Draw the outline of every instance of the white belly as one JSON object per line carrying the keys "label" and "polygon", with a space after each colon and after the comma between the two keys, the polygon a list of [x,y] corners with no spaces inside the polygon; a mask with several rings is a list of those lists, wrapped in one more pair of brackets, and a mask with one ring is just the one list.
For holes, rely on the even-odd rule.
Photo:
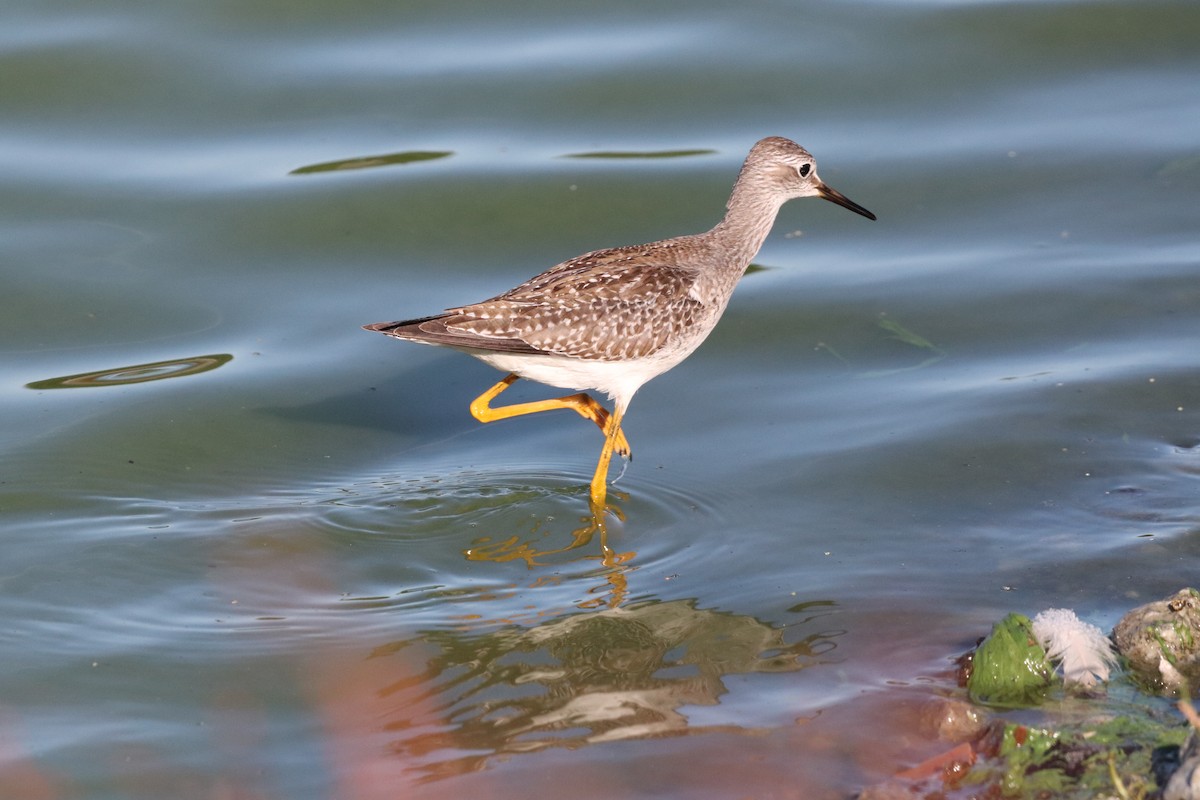
{"label": "white belly", "polygon": [[469,354],[500,370],[514,373],[523,378],[548,385],[576,391],[594,390],[604,393],[623,411],[642,384],[673,367],[685,358],[691,352],[678,352],[625,361],[594,361],[555,355],[530,355],[478,350],[464,350]]}

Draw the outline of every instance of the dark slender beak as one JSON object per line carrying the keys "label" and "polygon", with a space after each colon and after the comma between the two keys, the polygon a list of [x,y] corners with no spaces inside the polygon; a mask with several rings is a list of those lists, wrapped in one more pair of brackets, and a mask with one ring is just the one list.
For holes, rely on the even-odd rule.
{"label": "dark slender beak", "polygon": [[834,203],[872,220],[878,219],[874,214],[825,184],[821,183],[817,188],[819,196]]}

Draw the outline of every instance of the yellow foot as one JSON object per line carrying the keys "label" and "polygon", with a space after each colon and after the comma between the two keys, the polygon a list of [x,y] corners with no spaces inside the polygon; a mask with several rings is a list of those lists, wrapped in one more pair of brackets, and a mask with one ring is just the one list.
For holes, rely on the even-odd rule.
{"label": "yellow foot", "polygon": [[[603,515],[606,507],[608,469],[613,452],[617,450],[619,440],[624,443],[624,437],[621,429],[622,409],[618,408],[605,419],[605,442],[601,452],[599,460],[590,485],[590,497],[593,514]],[[625,449],[628,450],[628,445],[625,441]]]}
{"label": "yellow foot", "polygon": [[614,440],[613,452],[621,457],[631,461],[632,457],[631,447],[625,437],[624,432],[619,429]]}

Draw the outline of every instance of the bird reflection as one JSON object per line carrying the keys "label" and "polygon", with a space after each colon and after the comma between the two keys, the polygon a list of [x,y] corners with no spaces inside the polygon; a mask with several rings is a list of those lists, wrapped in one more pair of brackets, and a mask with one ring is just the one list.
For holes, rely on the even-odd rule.
{"label": "bird reflection", "polygon": [[637,568],[631,564],[637,553],[633,551],[617,553],[608,544],[608,514],[622,522],[626,519],[624,513],[611,499],[603,509],[592,508],[588,516],[581,518],[583,525],[571,531],[571,543],[556,547],[542,545],[546,535],[539,531],[541,524],[535,524],[528,539],[516,533],[499,540],[486,536],[478,539],[462,553],[468,560],[497,562],[524,561],[529,568],[548,566],[542,559],[588,546],[598,536],[600,555],[587,557],[598,559],[604,569],[605,587],[597,587],[589,591],[599,596],[579,604],[583,608],[607,606],[614,609],[624,602],[628,593],[627,573]]}
{"label": "bird reflection", "polygon": [[[693,600],[644,602],[595,612],[570,614],[531,628],[512,626],[481,634],[434,630],[423,638],[442,652],[430,661],[420,683],[401,682],[380,692],[386,705],[398,708],[441,701],[437,713],[449,724],[420,729],[399,720],[387,729],[396,737],[391,748],[429,780],[483,768],[489,759],[503,755],[645,737],[723,731],[751,732],[738,726],[692,725],[682,707],[715,705],[727,690],[723,679],[732,674],[796,671],[828,661],[842,630],[817,630],[795,641],[794,631],[743,615],[696,608]],[[816,613],[802,621],[806,624],[821,617]],[[449,750],[464,754],[446,759]]]}

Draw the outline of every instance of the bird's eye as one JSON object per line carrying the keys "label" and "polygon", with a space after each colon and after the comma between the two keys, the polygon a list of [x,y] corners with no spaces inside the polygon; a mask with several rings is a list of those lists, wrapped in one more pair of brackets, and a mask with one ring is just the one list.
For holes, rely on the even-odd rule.
{"label": "bird's eye", "polygon": [[804,178],[808,176],[811,170],[811,165],[806,163],[801,166],[797,170],[800,176],[800,177]]}

